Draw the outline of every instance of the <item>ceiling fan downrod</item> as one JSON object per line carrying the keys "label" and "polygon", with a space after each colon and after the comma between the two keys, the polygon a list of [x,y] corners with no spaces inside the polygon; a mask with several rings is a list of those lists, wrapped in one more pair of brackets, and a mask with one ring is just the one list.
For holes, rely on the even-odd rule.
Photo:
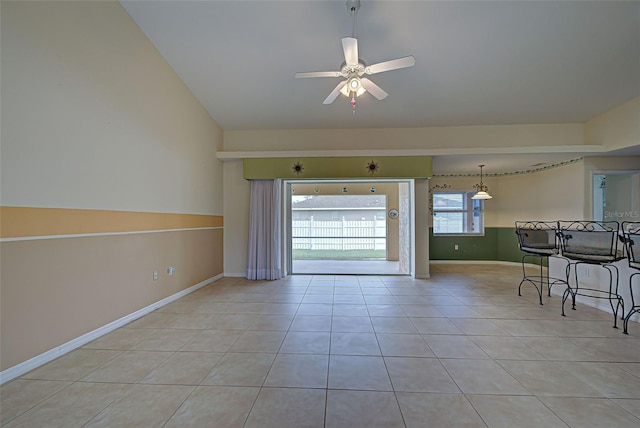
{"label": "ceiling fan downrod", "polygon": [[360,7],[360,0],[347,0],[346,3],[347,10],[348,10],[352,17],[352,37],[355,38],[355,17]]}

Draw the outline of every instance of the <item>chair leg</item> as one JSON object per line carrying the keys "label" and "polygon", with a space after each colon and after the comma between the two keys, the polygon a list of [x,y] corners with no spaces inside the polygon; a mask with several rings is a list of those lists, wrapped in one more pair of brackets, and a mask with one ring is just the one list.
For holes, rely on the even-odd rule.
{"label": "chair leg", "polygon": [[[546,277],[548,293],[548,297],[551,297],[551,289],[552,285],[550,281],[549,272],[549,259],[548,257],[546,258],[547,262],[547,266]],[[542,260],[541,261],[542,263]],[[555,281],[554,282],[555,284]]]}
{"label": "chair leg", "polygon": [[540,267],[540,288],[536,287],[539,297],[539,305],[543,305],[542,297],[544,285],[543,277],[544,279],[543,270],[543,266],[542,261],[543,263],[543,257],[539,257]]}
{"label": "chair leg", "polygon": [[631,275],[629,279],[629,286],[631,301],[631,307],[629,311],[624,319],[623,324],[623,333],[628,335],[628,324],[631,317],[636,313],[640,313],[640,305],[636,306],[634,298],[633,287],[633,278],[640,275],[640,271]]}
{"label": "chair leg", "polygon": [[567,286],[564,292],[563,291],[562,304],[562,316],[566,316],[565,311],[565,303],[568,297],[569,293],[573,293],[572,292],[570,284],[570,281],[571,263],[568,263],[565,269],[566,281],[566,286]]}
{"label": "chair leg", "polygon": [[[575,300],[575,297],[573,291],[568,285],[563,294],[562,303],[562,316],[566,316],[565,311],[565,303],[567,299],[570,294],[572,295],[572,299]],[[575,307],[571,309],[574,309],[575,311]]]}
{"label": "chair leg", "polygon": [[[601,266],[606,269],[609,275],[609,301],[614,317],[614,324],[613,328],[617,329],[617,322],[619,310],[622,308],[622,318],[624,321],[624,304],[621,297],[618,293],[619,270],[615,265],[609,264],[604,264]],[[615,288],[614,285],[614,269],[615,271]],[[614,298],[616,300],[616,304],[614,307]]]}
{"label": "chair leg", "polygon": [[536,256],[529,254],[525,254],[522,258],[522,262],[523,278],[520,283],[518,289],[518,296],[521,296],[521,288],[524,283],[527,282],[531,283],[536,289],[539,296],[539,301],[540,305],[543,305],[542,301],[543,287],[544,286],[542,264],[540,266],[540,276],[539,285],[536,283],[537,279],[532,279],[528,277],[526,273],[525,262],[527,257],[540,257],[540,262],[542,263],[542,256]]}
{"label": "chair leg", "polygon": [[640,313],[640,307],[635,307],[637,308],[632,308],[624,319],[623,324],[623,332],[624,334],[628,334],[628,324],[631,317],[636,313]]}
{"label": "chair leg", "polygon": [[575,291],[572,291],[572,310],[576,310],[576,296],[578,293],[579,288],[578,273],[578,264],[580,263],[576,263],[574,266],[575,287]]}

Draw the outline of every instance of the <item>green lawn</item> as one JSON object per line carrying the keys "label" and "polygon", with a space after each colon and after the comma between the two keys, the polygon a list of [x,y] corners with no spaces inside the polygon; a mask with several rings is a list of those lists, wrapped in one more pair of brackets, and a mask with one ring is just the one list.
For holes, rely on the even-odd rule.
{"label": "green lawn", "polygon": [[298,250],[294,249],[292,252],[292,258],[295,260],[316,260],[320,259],[333,260],[373,259],[386,259],[386,250]]}

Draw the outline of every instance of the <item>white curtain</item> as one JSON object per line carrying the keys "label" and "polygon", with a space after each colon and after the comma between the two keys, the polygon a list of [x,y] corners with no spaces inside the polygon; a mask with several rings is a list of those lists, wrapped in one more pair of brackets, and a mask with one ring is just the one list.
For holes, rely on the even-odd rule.
{"label": "white curtain", "polygon": [[280,178],[273,180],[251,180],[250,218],[248,250],[246,278],[252,280],[275,280],[283,277],[281,261],[281,199],[282,195]]}

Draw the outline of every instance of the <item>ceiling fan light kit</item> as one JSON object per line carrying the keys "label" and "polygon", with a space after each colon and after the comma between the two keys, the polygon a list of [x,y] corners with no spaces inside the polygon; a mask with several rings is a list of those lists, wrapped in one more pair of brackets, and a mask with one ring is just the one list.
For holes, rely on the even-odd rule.
{"label": "ceiling fan light kit", "polygon": [[352,37],[342,38],[343,51],[345,60],[339,71],[307,72],[300,72],[295,74],[295,78],[334,77],[341,77],[345,79],[339,83],[324,101],[325,105],[332,104],[340,93],[350,99],[354,114],[356,106],[356,98],[368,92],[379,100],[385,99],[388,95],[385,91],[369,79],[362,76],[415,66],[415,58],[410,56],[375,64],[368,66],[358,56],[358,41],[355,35],[355,16],[360,7],[360,0],[346,0],[347,9],[353,18]]}

